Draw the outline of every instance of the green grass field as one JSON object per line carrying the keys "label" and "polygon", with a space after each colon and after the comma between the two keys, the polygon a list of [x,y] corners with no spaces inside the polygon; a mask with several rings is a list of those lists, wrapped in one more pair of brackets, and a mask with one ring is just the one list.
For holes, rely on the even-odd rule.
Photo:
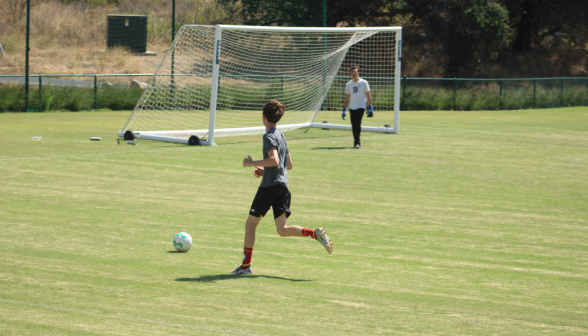
{"label": "green grass field", "polygon": [[[261,221],[253,256],[253,276],[234,276],[228,273],[241,261],[245,218],[259,182],[241,163],[244,156],[261,157],[261,136],[217,138],[218,147],[199,147],[144,141],[135,146],[117,143],[116,137],[131,112],[105,112],[0,114],[0,335],[395,335],[588,335],[588,107],[541,110],[477,112],[401,112],[399,135],[363,133],[361,150],[352,149],[352,132],[314,129],[286,132],[295,168],[290,173],[293,213],[288,223],[312,228],[324,227],[333,239],[335,252],[330,256],[320,244],[308,238],[282,238],[277,235],[271,215]],[[194,237],[194,247],[187,253],[173,253],[172,238],[182,230]],[[90,141],[90,137],[103,137],[101,142]]]}

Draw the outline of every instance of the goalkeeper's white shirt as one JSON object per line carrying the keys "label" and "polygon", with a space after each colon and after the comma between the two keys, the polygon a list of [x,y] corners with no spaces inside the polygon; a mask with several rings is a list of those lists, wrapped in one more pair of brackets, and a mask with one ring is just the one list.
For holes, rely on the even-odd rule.
{"label": "goalkeeper's white shirt", "polygon": [[346,84],[345,93],[350,95],[349,108],[351,110],[362,109],[360,108],[366,109],[366,93],[370,91],[369,83],[365,80],[360,78],[356,83],[352,80]]}

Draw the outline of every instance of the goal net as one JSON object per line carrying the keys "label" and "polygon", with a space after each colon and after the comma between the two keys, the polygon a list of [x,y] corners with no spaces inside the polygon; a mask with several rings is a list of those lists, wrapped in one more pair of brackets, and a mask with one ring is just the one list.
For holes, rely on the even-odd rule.
{"label": "goal net", "polygon": [[369,81],[374,108],[374,118],[363,118],[362,130],[398,133],[401,27],[341,28],[299,28],[219,25],[215,26],[188,25],[181,28],[165,57],[119,136],[129,132],[136,138],[184,143],[193,135],[201,139],[200,144],[213,145],[215,137],[259,133],[264,133],[261,110],[269,100],[276,99],[286,105],[286,113],[277,126],[284,131],[305,127],[351,129],[349,118],[344,122],[341,117],[345,85],[350,80],[349,66],[359,65],[360,77]]}

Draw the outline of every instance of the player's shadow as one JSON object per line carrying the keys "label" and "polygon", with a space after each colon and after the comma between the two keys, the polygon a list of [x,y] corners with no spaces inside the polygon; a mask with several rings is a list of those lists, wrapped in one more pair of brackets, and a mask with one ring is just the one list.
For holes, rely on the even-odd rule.
{"label": "player's shadow", "polygon": [[175,280],[177,281],[200,282],[206,282],[213,283],[217,281],[224,280],[246,279],[259,278],[264,278],[282,280],[296,282],[315,281],[313,280],[297,279],[293,279],[281,277],[264,275],[246,275],[224,274],[219,275],[207,275],[201,276],[197,278],[179,278]]}

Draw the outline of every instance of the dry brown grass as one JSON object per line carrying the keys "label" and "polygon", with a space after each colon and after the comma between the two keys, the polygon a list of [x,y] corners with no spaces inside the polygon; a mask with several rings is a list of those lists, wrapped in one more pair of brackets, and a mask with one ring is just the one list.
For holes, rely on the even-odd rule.
{"label": "dry brown grass", "polygon": [[[43,0],[34,2],[31,9],[30,38],[30,74],[36,74],[153,73],[163,58],[171,41],[171,6],[169,1],[161,0],[121,0],[118,5],[89,5],[82,1],[66,4],[58,0]],[[23,74],[25,70],[25,15],[15,16],[15,9],[8,4],[18,3],[25,0],[2,0],[0,5],[0,40],[7,58],[0,56],[0,74]],[[158,53],[156,57],[142,57],[136,56],[120,48],[106,50],[107,24],[107,14],[125,14],[148,15],[148,37],[147,50]],[[177,26],[188,23],[210,24],[224,14],[215,9],[216,2],[211,0],[189,0],[177,2],[176,17]]]}
{"label": "dry brown grass", "polygon": [[[161,61],[168,46],[164,44],[158,44],[153,50],[153,44],[148,48],[157,52],[157,57],[145,57],[137,56],[121,48],[116,48],[109,50],[98,44],[89,44],[84,46],[63,47],[59,46],[42,49],[31,49],[30,58],[30,74],[128,74],[153,73]],[[0,74],[23,74],[25,70],[25,57],[24,52],[18,53],[7,53],[7,58],[0,61]]]}
{"label": "dry brown grass", "polygon": [[[152,73],[156,70],[171,42],[171,5],[169,0],[120,0],[117,4],[88,5],[89,1],[75,0],[70,4],[64,4],[65,0],[34,0],[31,11],[30,74],[83,74]],[[583,50],[542,49],[520,54],[505,54],[495,62],[483,64],[476,77],[497,78],[576,76],[588,76],[588,54]],[[25,18],[21,8],[25,0],[0,0],[0,40],[7,58],[0,56],[0,74],[23,74],[25,70]],[[418,38],[419,28],[406,17],[398,16],[389,22],[404,27],[404,36],[402,74],[411,77],[444,77],[443,58],[437,51],[440,47],[425,43]],[[122,49],[106,50],[107,14],[125,14],[148,15],[148,38],[147,49],[157,53],[157,57],[138,57]],[[217,0],[178,0],[176,6],[176,17],[177,27],[183,24],[195,24],[235,23],[235,19],[217,6]]]}

